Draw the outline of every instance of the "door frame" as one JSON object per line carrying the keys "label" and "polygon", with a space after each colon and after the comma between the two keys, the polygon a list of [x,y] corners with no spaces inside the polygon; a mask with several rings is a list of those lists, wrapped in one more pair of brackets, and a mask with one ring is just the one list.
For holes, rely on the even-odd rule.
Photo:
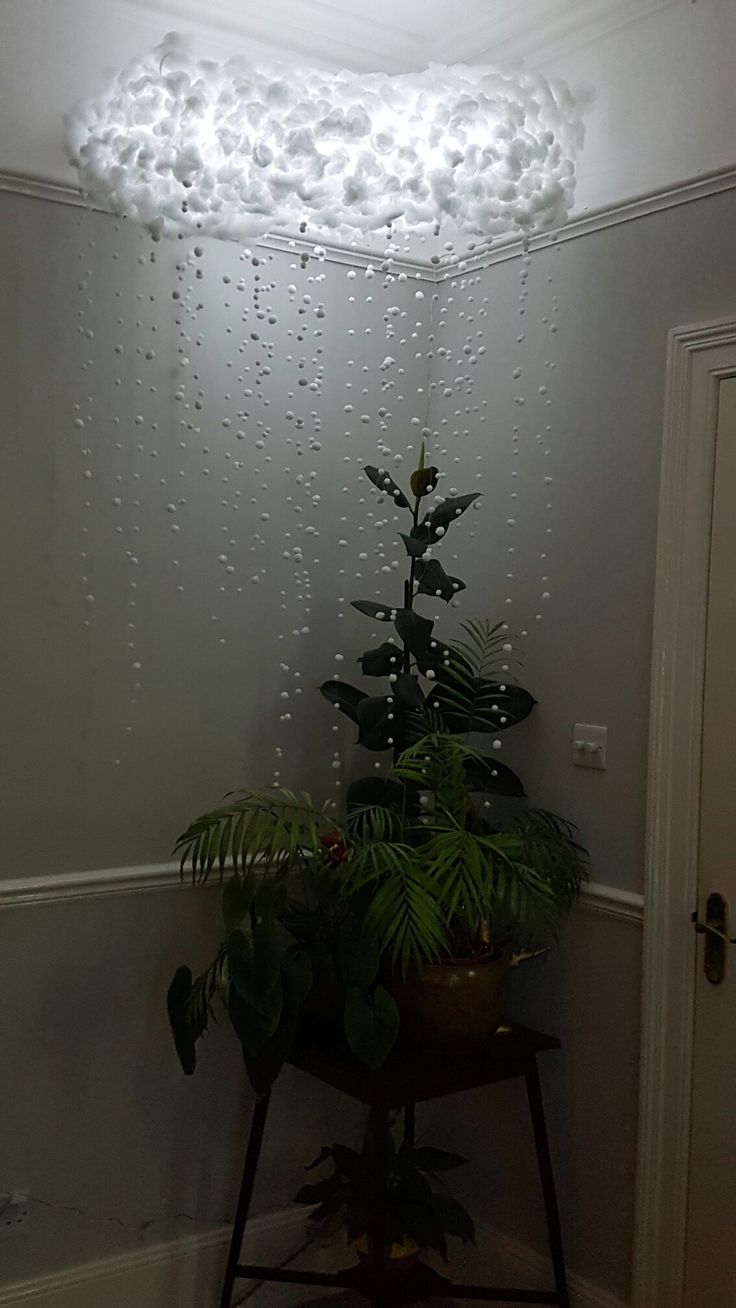
{"label": "door frame", "polygon": [[633,1308],[662,1304],[682,1308],[688,1190],[695,985],[696,937],[690,916],[697,906],[697,864],[707,600],[719,383],[736,373],[736,318],[673,329],[669,335],[657,544],[650,712],[645,870],[641,1070],[633,1291]]}

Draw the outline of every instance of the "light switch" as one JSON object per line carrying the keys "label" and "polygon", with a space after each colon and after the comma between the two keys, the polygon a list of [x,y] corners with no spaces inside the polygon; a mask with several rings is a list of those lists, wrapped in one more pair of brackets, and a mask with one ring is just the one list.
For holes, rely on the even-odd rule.
{"label": "light switch", "polygon": [[573,763],[578,766],[599,769],[605,769],[607,765],[606,759],[607,753],[607,727],[598,725],[584,724],[575,724],[573,728],[572,743],[572,755]]}

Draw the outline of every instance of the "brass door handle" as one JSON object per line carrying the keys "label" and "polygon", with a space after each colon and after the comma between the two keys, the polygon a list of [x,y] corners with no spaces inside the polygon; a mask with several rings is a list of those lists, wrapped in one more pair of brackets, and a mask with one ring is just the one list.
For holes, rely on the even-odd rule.
{"label": "brass door handle", "polygon": [[699,921],[697,912],[693,913],[692,918],[696,933],[705,935],[704,968],[707,979],[712,985],[718,985],[724,980],[726,968],[726,945],[736,944],[736,939],[728,935],[728,905],[723,895],[716,892],[709,894],[706,903],[706,922]]}
{"label": "brass door handle", "polygon": [[709,924],[700,922],[697,918],[697,913],[693,913],[692,918],[696,933],[701,934],[706,934],[714,936],[726,943],[736,945],[736,938],[732,938],[727,936],[721,931]]}

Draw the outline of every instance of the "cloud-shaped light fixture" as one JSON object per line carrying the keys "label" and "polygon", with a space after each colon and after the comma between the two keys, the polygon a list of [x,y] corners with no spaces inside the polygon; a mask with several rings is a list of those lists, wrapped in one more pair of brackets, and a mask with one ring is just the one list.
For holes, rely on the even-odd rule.
{"label": "cloud-shaped light fixture", "polygon": [[308,230],[310,235],[355,240],[392,222],[395,230],[435,232],[447,219],[455,230],[483,239],[555,228],[566,219],[573,198],[576,155],[584,137],[579,104],[565,84],[528,72],[502,74],[476,65],[432,66],[419,73],[398,74],[339,72],[252,63],[238,57],[223,63],[196,58],[183,38],[170,33],[157,48],[118,73],[99,97],[78,104],[66,119],[69,155],[91,200],[143,223],[154,235],[203,234],[238,240],[276,231]]}

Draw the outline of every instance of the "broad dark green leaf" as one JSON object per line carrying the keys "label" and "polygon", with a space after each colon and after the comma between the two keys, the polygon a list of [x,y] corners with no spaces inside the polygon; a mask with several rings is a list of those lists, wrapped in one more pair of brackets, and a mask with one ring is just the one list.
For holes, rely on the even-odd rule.
{"label": "broad dark green leaf", "polygon": [[381,696],[379,697],[365,697],[361,702],[358,709],[358,743],[375,752],[390,748],[395,738],[397,707],[392,697]]}
{"label": "broad dark green leaf", "polygon": [[332,1149],[328,1146],[323,1146],[318,1156],[309,1164],[305,1168],[306,1171],[314,1170],[319,1167],[325,1162],[332,1158]]}
{"label": "broad dark green leaf", "polygon": [[361,701],[366,697],[364,692],[349,684],[341,681],[327,680],[319,687],[320,693],[331,703],[336,706],[354,722],[358,722],[358,707]]}
{"label": "broad dark green leaf", "polygon": [[433,629],[433,622],[421,616],[412,610],[403,608],[397,611],[394,621],[395,628],[402,641],[415,657],[423,657],[427,652]]}
{"label": "broad dark green leaf", "polygon": [[466,1243],[475,1243],[475,1228],[472,1218],[463,1205],[450,1195],[445,1193],[434,1193],[432,1197],[432,1205],[435,1216],[445,1233]]}
{"label": "broad dark green leaf", "polygon": [[420,557],[425,551],[431,543],[427,532],[425,531],[423,536],[418,536],[414,534],[398,533],[405,544],[407,554],[412,557]]}
{"label": "broad dark green leaf", "polygon": [[402,1161],[402,1166],[410,1166],[426,1172],[437,1172],[447,1170],[452,1170],[466,1163],[468,1159],[457,1153],[449,1152],[428,1146],[421,1146],[410,1150]]}
{"label": "broad dark green leaf", "polygon": [[379,621],[393,621],[392,614],[395,610],[390,605],[377,603],[372,601],[356,600],[358,601],[351,601],[351,606],[365,615],[374,618]]}
{"label": "broad dark green leaf", "polygon": [[377,986],[371,995],[359,987],[353,986],[346,991],[344,1015],[346,1037],[353,1053],[371,1068],[380,1067],[392,1049],[398,1034],[400,1018],[397,1006],[393,998],[383,986]]}
{"label": "broad dark green leaf", "polygon": [[401,673],[392,685],[392,691],[398,703],[407,710],[422,710],[425,705],[425,699],[418,681],[417,677],[409,674]]}
{"label": "broad dark green leaf", "polygon": [[295,1202],[310,1205],[314,1205],[322,1203],[327,1199],[331,1198],[336,1189],[336,1178],[332,1175],[312,1183],[308,1183],[301,1187],[295,1196]]}
{"label": "broad dark green leaf", "polygon": [[270,1007],[266,1008],[263,1003],[257,1007],[247,1002],[239,993],[233,983],[228,990],[227,1006],[228,1016],[240,1042],[244,1058],[256,1058],[269,1043],[281,1022],[283,1007],[283,996],[281,984],[270,991]]}
{"label": "broad dark green leaf", "polygon": [[373,484],[381,491],[391,496],[398,507],[405,508],[410,508],[409,501],[388,472],[384,469],[379,469],[374,466],[364,466],[363,471]]}
{"label": "broad dark green leaf", "polygon": [[446,672],[441,668],[433,698],[439,702],[441,711],[450,730],[460,733],[472,732],[497,733],[517,724],[529,715],[536,702],[531,694],[520,686],[505,685],[503,691],[498,682],[474,677],[463,667],[463,663],[456,653],[451,655],[451,666]]}
{"label": "broad dark green leaf", "polygon": [[270,1017],[277,1002],[273,992],[278,989],[281,960],[276,925],[273,921],[264,918],[247,937],[242,930],[237,929],[231,932],[227,942],[227,956],[230,978],[239,996],[249,1005]]}
{"label": "broad dark green leaf", "polygon": [[169,986],[167,994],[167,1010],[176,1050],[182,1069],[186,1075],[192,1075],[196,1068],[196,1057],[195,1038],[191,1031],[187,1015],[187,1007],[192,991],[192,972],[188,966],[184,965],[178,968]]}
{"label": "broad dark green leaf", "polygon": [[419,593],[437,596],[448,602],[458,593],[466,588],[465,583],[458,578],[447,574],[438,560],[433,559],[426,561],[418,560],[415,566],[415,575],[417,579]]}
{"label": "broad dark green leaf", "polygon": [[244,1048],[244,1059],[251,1084],[257,1096],[261,1097],[269,1092],[292,1048],[301,1007],[311,987],[311,968],[305,951],[295,950],[289,952],[282,961],[281,976],[281,989],[284,996],[279,1024],[270,1039],[255,1055],[248,1055]]}
{"label": "broad dark green leaf", "polygon": [[474,502],[480,497],[480,493],[472,493],[458,497],[451,497],[446,499],[432,510],[425,521],[434,532],[439,527],[445,529],[457,518]]}
{"label": "broad dark green leaf", "polygon": [[478,759],[466,761],[464,768],[466,782],[470,788],[481,793],[502,795],[508,797],[525,798],[525,790],[519,777],[507,766],[494,759],[489,758],[484,761]]}
{"label": "broad dark green leaf", "polygon": [[429,670],[434,671],[438,676],[442,674],[445,664],[451,657],[453,652],[450,646],[439,640],[432,638],[423,654],[417,656],[417,664],[421,672],[425,673]]}
{"label": "broad dark green leaf", "polygon": [[397,645],[389,642],[384,642],[375,649],[366,651],[359,658],[364,675],[371,676],[385,676],[397,671],[401,665],[402,659],[402,651]]}
{"label": "broad dark green leaf", "polygon": [[433,466],[426,466],[416,470],[411,474],[410,483],[412,493],[418,498],[424,497],[435,489],[437,484],[439,469]]}
{"label": "broad dark green leaf", "polygon": [[332,1145],[331,1152],[337,1171],[343,1176],[353,1180],[357,1180],[365,1169],[365,1161],[362,1155],[356,1151],[342,1144],[336,1143]]}
{"label": "broad dark green leaf", "polygon": [[251,875],[242,876],[235,872],[225,884],[222,896],[222,911],[226,930],[230,932],[240,925],[248,913],[253,903],[255,895],[255,881]]}
{"label": "broad dark green leaf", "polygon": [[341,928],[337,951],[337,964],[339,978],[345,989],[356,986],[365,992],[375,981],[380,965],[380,949],[376,937],[366,930],[363,924],[353,917],[347,920]]}
{"label": "broad dark green leaf", "polygon": [[359,779],[349,784],[346,793],[346,801],[348,810],[355,807],[376,806],[402,810],[404,800],[405,788],[398,782],[391,778],[374,776]]}

